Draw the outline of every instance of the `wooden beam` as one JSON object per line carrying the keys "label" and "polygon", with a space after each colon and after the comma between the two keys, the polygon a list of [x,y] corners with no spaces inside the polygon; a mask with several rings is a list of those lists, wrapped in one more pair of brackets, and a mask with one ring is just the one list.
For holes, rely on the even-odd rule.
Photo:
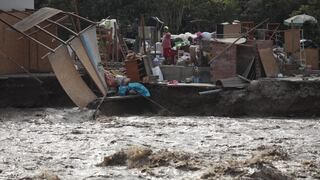
{"label": "wooden beam", "polygon": [[[65,20],[68,16],[65,16],[57,20],[57,22]],[[28,34],[30,36],[40,31],[38,30],[36,30]],[[53,24],[49,24],[43,27],[43,28],[47,28],[53,25],[54,24],[56,23],[51,23]],[[19,40],[23,38],[24,37],[22,36],[17,39]],[[49,21],[49,20],[50,19],[46,20]]]}
{"label": "wooden beam", "polygon": [[63,14],[67,14],[78,18],[91,24],[96,25],[97,25],[97,22],[94,22],[90,20],[80,16],[73,13],[67,12],[62,12]]}

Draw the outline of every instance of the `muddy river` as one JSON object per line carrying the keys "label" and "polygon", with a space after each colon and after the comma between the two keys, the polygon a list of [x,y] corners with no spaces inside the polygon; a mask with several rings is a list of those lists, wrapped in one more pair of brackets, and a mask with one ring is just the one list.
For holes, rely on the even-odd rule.
{"label": "muddy river", "polygon": [[91,119],[92,111],[75,109],[52,109],[0,109],[0,179],[46,179],[50,180],[65,179],[85,179],[89,180],[106,179],[259,179],[320,179],[320,119],[290,119],[268,118],[238,118],[202,117],[154,117],[148,116],[110,117],[100,116],[95,120]]}

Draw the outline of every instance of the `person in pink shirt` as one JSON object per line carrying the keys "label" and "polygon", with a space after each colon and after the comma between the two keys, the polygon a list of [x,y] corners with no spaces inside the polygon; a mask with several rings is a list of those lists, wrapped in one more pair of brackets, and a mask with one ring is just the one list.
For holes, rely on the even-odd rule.
{"label": "person in pink shirt", "polygon": [[168,64],[172,64],[172,51],[171,47],[172,49],[171,42],[171,32],[170,34],[169,29],[166,25],[164,28],[164,33],[162,41],[163,53],[163,55],[165,59],[165,63]]}

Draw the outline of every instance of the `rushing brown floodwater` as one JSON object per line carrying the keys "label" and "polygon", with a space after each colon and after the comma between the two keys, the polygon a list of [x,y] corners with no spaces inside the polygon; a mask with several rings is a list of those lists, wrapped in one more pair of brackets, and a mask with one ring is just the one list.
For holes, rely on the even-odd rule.
{"label": "rushing brown floodwater", "polygon": [[[33,179],[37,178],[58,179],[114,179],[198,179],[202,178],[221,179],[249,179],[253,178],[272,179],[320,179],[320,123],[319,119],[306,120],[302,119],[248,118],[235,119],[231,118],[205,117],[109,117],[100,116],[96,121],[89,119],[93,111],[81,111],[77,109],[1,109],[0,114],[0,179]],[[117,159],[113,158],[113,164],[107,163],[102,166],[95,166],[103,161],[104,157],[113,155],[118,152],[127,153],[122,163]],[[148,153],[144,155],[142,149],[147,149]],[[134,157],[129,157],[135,153]]]}

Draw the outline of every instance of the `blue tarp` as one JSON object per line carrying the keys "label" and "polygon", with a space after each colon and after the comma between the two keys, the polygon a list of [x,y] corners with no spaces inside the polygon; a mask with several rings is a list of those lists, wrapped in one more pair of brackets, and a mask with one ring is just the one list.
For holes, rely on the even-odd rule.
{"label": "blue tarp", "polygon": [[128,91],[133,90],[139,94],[145,97],[149,97],[151,96],[149,91],[145,86],[140,83],[129,83],[128,86],[119,86],[119,94],[120,96],[124,96],[126,95]]}

